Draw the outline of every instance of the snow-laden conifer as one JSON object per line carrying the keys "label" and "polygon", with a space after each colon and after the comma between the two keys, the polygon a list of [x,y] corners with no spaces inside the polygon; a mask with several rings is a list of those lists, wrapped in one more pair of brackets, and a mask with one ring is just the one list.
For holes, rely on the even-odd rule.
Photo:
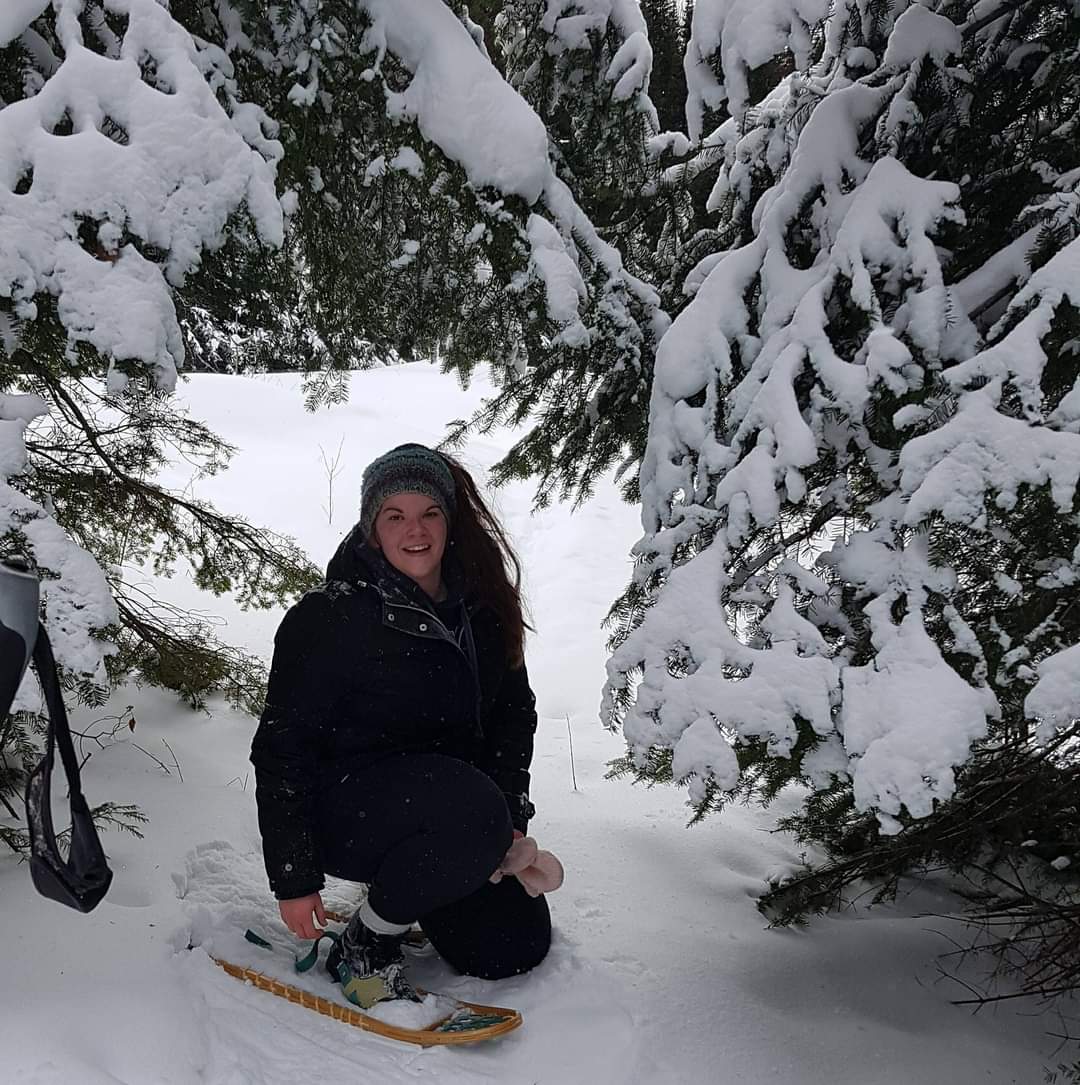
{"label": "snow-laden conifer", "polygon": [[697,0],[687,60],[690,138],[723,151],[709,206],[734,224],[734,244],[707,257],[686,281],[694,298],[659,345],[642,482],[643,527],[633,584],[619,606],[604,712],[623,727],[637,772],[684,781],[701,812],[739,788],[802,779],[818,794],[842,794],[886,836],[930,814],[956,794],[957,774],[986,745],[1045,739],[1080,716],[1080,672],[1070,665],[1080,633],[1073,586],[1080,571],[1078,386],[1080,287],[1077,12],[1073,3],[967,5],[803,0]]}
{"label": "snow-laden conifer", "polygon": [[556,165],[596,224],[602,227],[626,214],[626,200],[637,195],[646,182],[651,167],[646,152],[647,139],[658,133],[659,121],[649,91],[653,55],[647,25],[637,0],[510,0],[496,17],[496,44],[508,82],[531,104],[548,129]]}
{"label": "snow-laden conifer", "polygon": [[[222,56],[197,49],[189,34],[155,0],[58,0],[8,5],[0,16],[0,46],[5,49],[0,91],[0,337],[5,394],[0,400],[5,435],[0,530],[6,551],[23,551],[41,571],[46,620],[61,664],[97,682],[104,681],[102,630],[118,619],[102,570],[56,523],[47,505],[28,496],[19,481],[27,462],[21,434],[50,410],[49,395],[11,394],[13,388],[61,388],[71,378],[102,377],[106,394],[119,395],[136,374],[165,392],[172,388],[185,354],[172,294],[198,266],[204,252],[220,245],[230,220],[242,213],[262,243],[281,244],[282,218],[274,188],[274,162],[278,154],[264,118],[254,108],[223,109],[215,95],[226,79]],[[49,342],[58,346],[67,362],[49,355]],[[74,397],[66,398],[66,408],[78,410]]]}
{"label": "snow-laden conifer", "polygon": [[[435,357],[466,375],[479,361],[495,362],[501,392],[470,425],[482,428],[510,418],[542,417],[546,427],[523,438],[497,473],[538,475],[542,487],[587,492],[589,477],[624,453],[633,428],[641,445],[644,408],[655,343],[667,325],[657,294],[626,262],[563,174],[545,122],[494,66],[476,23],[442,2],[295,2],[275,7],[182,0],[174,8],[230,53],[240,86],[279,121],[284,154],[279,170],[290,220],[286,245],[292,251],[298,328],[322,345],[312,356],[317,364],[343,365],[389,355]],[[618,93],[640,128],[647,106],[648,46],[636,2],[611,7],[632,23],[623,48],[614,49],[602,80],[606,94]]]}
{"label": "snow-laden conifer", "polygon": [[[0,9],[0,554],[28,558],[41,579],[44,621],[66,680],[83,702],[100,703],[110,683],[132,676],[174,689],[196,706],[213,690],[251,709],[262,695],[262,661],[220,642],[208,620],[153,598],[142,587],[141,567],[165,573],[183,561],[198,586],[220,594],[231,590],[244,605],[273,605],[304,589],[313,571],[294,545],[160,484],[156,474],[177,454],[203,475],[220,470],[232,450],[201,425],[177,411],[169,396],[192,343],[194,303],[201,297],[242,293],[231,284],[283,241],[283,215],[275,189],[275,167],[282,154],[273,123],[260,108],[237,97],[231,64],[223,51],[195,38],[156,0],[21,0]],[[39,705],[29,676],[0,735],[0,800],[15,817],[12,802],[38,758]],[[107,802],[93,810],[95,819],[135,831],[139,810]],[[27,844],[18,824],[0,827],[0,840],[19,851]]]}

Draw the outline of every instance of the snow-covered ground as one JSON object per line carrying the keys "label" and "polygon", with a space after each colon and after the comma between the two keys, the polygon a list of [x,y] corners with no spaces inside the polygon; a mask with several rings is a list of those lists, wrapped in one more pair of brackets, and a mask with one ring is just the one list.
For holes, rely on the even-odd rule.
{"label": "snow-covered ground", "polygon": [[[789,841],[768,832],[772,815],[739,807],[689,831],[681,793],[604,780],[605,763],[623,747],[596,722],[604,659],[602,616],[626,579],[637,517],[608,484],[577,514],[558,506],[530,516],[530,487],[514,485],[495,500],[521,551],[535,626],[527,655],[541,714],[534,771],[535,833],[567,866],[567,883],[551,900],[557,938],[549,960],[530,976],[495,984],[453,978],[430,960],[417,964],[424,985],[522,1009],[526,1025],[502,1041],[474,1048],[421,1050],[374,1038],[226,977],[207,957],[252,924],[285,941],[262,871],[247,753],[255,721],[218,703],[196,714],[155,690],[123,689],[102,710],[76,712],[75,728],[105,731],[105,718],[132,706],[137,729],[91,755],[83,773],[89,799],[135,802],[151,817],[142,841],[111,832],[104,839],[116,877],[106,901],[85,917],[35,897],[25,866],[0,857],[0,907],[5,931],[0,1006],[0,1083],[299,1085],[309,1082],[581,1085],[779,1083],[785,1085],[1039,1082],[1053,1055],[1058,1022],[1011,1003],[976,1015],[948,1003],[960,990],[938,976],[934,955],[948,948],[938,923],[917,913],[948,904],[924,889],[894,906],[819,920],[803,931],[768,931],[752,903],[768,872],[797,858]],[[229,472],[196,486],[221,507],[295,537],[321,565],[350,525],[363,467],[372,456],[404,440],[438,441],[446,421],[466,415],[484,387],[463,391],[428,365],[412,365],[356,375],[349,404],[307,415],[294,377],[198,377],[181,386],[179,398],[240,450]],[[201,596],[179,575],[155,587],[177,602],[222,616],[225,637],[268,657],[280,612],[240,612],[227,601]],[[471,442],[463,458],[482,473],[510,440],[498,435]],[[331,524],[320,447],[330,459],[342,448]],[[577,791],[572,784],[568,729],[573,733]],[[350,888],[338,883],[331,897],[346,904]],[[173,767],[166,772],[134,743]]]}

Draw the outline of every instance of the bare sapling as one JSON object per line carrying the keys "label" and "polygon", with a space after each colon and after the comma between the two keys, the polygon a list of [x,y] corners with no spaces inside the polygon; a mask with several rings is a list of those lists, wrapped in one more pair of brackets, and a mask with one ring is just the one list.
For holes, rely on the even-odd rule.
{"label": "bare sapling", "polygon": [[328,486],[328,499],[326,504],[321,506],[328,518],[328,523],[332,524],[334,503],[334,482],[343,469],[341,461],[344,438],[343,435],[333,459],[329,458],[324,448],[320,445],[320,456]]}

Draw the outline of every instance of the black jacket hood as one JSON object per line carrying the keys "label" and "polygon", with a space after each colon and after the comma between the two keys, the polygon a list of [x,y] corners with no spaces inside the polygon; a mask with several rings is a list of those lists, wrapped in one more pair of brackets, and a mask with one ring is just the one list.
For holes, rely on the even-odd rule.
{"label": "black jacket hood", "polygon": [[364,538],[357,523],[349,532],[341,542],[327,565],[326,574],[326,581],[344,581],[355,584],[359,581],[376,581],[382,573],[394,571],[380,554]]}

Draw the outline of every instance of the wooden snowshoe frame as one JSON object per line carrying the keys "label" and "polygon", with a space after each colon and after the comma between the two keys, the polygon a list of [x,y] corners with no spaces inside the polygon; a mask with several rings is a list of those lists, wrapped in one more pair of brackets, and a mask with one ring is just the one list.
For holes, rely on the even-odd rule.
{"label": "wooden snowshoe frame", "polygon": [[[517,1010],[458,1001],[456,1010],[446,1018],[424,1029],[413,1029],[392,1025],[352,1008],[319,996],[260,972],[214,957],[214,961],[229,975],[293,1003],[385,1038],[422,1046],[457,1045],[470,1044],[495,1038],[514,1030],[522,1024],[521,1014]],[[484,1023],[457,1027],[454,1022],[464,1011],[468,1011],[464,1016]]]}

